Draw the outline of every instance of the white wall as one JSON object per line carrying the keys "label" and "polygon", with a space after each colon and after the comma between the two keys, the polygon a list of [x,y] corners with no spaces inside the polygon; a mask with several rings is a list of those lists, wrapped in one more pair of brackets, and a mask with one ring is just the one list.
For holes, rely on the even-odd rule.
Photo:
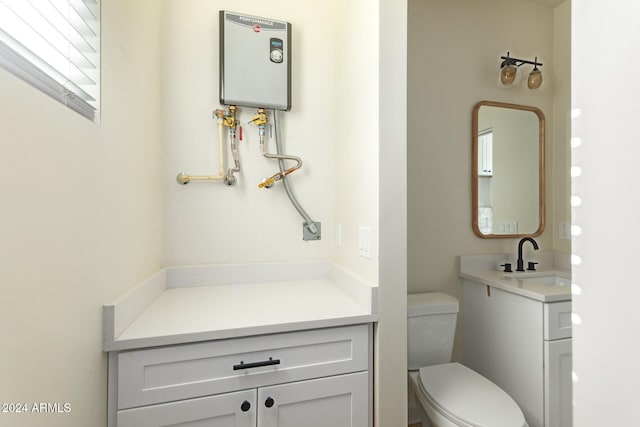
{"label": "white wall", "polygon": [[380,0],[380,37],[379,41],[380,57],[380,124],[380,165],[379,169],[380,189],[380,271],[379,276],[380,320],[377,325],[377,339],[375,395],[376,427],[407,426],[407,338],[406,334],[407,252],[407,68],[407,0]]}
{"label": "white wall", "polygon": [[[277,164],[260,156],[256,128],[246,123],[256,114],[253,108],[240,108],[245,140],[238,144],[242,169],[236,186],[230,188],[218,182],[177,184],[175,178],[178,173],[213,174],[217,172],[216,132],[210,111],[218,106],[218,10],[228,7],[225,2],[204,0],[166,0],[163,27],[163,107],[165,246],[166,265],[209,263],[250,263],[331,259],[366,280],[378,284],[379,220],[379,170],[379,166],[380,123],[381,119],[403,120],[404,90],[397,90],[393,110],[380,113],[379,25],[406,26],[406,13],[386,18],[379,22],[379,10],[366,0],[324,2],[321,7],[299,7],[299,3],[288,0],[234,6],[231,11],[289,21],[293,29],[292,52],[292,111],[280,114],[285,151],[303,158],[304,167],[290,176],[290,182],[301,204],[313,219],[322,223],[322,241],[302,241],[302,220],[289,202],[280,183],[269,190],[256,188],[260,181],[276,172]],[[405,257],[394,248],[387,271],[401,271],[380,286],[380,327],[376,332],[376,402],[383,402],[375,412],[380,425],[400,425],[405,416],[406,358],[397,346],[407,347],[404,337],[406,281],[402,276]],[[384,224],[393,240],[403,233],[394,227],[402,225],[403,207],[397,205],[397,197],[403,194],[405,148],[403,124],[398,122],[385,140],[398,185],[386,194],[390,217],[399,215],[401,223]],[[358,226],[371,227],[373,244],[371,260],[358,255]],[[335,224],[342,224],[342,246],[335,245]],[[384,66],[396,73],[403,67],[389,60]],[[260,78],[247,70],[247,79]],[[404,60],[404,50],[399,50],[400,60]],[[404,249],[404,239],[397,245]]]}
{"label": "white wall", "polygon": [[[219,182],[176,184],[177,173],[213,174],[217,172],[217,135],[210,111],[218,107],[218,11],[229,6],[223,1],[193,0],[166,0],[163,38],[163,127],[164,153],[165,261],[167,265],[293,261],[331,258],[368,280],[377,281],[377,253],[375,244],[372,260],[358,257],[358,225],[371,227],[375,242],[377,238],[378,171],[377,116],[377,26],[354,26],[348,9],[358,10],[359,19],[377,22],[377,11],[353,1],[346,8],[338,1],[325,2],[322,7],[293,7],[290,0],[234,6],[231,11],[289,21],[292,25],[292,110],[279,115],[285,152],[302,157],[305,165],[288,178],[300,203],[313,220],[322,222],[322,241],[302,241],[302,219],[290,203],[280,182],[271,189],[259,189],[257,185],[278,170],[277,162],[260,156],[256,126],[247,124],[255,114],[255,108],[240,108],[244,139],[239,145],[241,168],[237,186],[228,187]],[[342,247],[334,246],[335,223],[343,226]],[[260,79],[247,69],[246,79]],[[276,149],[272,139],[268,146],[272,153]]]}
{"label": "white wall", "polygon": [[154,0],[115,0],[102,3],[102,124],[96,125],[68,110],[0,68],[0,114],[1,132],[0,179],[3,184],[0,218],[0,323],[2,330],[0,357],[0,402],[51,403],[71,403],[71,412],[67,414],[0,414],[0,426],[97,426],[106,425],[106,357],[102,352],[102,305],[135,283],[158,269],[162,262],[162,230],[159,66],[160,6]]}
{"label": "white wall", "polygon": [[[554,111],[553,104],[554,78],[554,16],[552,8],[522,1],[504,0],[479,1],[473,0],[409,0],[408,71],[409,90],[408,95],[408,210],[409,214],[408,287],[410,293],[438,289],[458,296],[460,290],[455,261],[455,255],[493,253],[516,253],[517,239],[482,239],[475,236],[471,226],[471,117],[473,105],[482,100],[506,102],[536,106],[544,112],[547,125],[547,163],[554,149]],[[532,59],[536,56],[544,64],[541,68],[545,81],[538,91],[530,91],[525,84],[509,90],[502,89],[498,83],[500,59],[509,50],[514,57]],[[553,250],[553,224],[547,224],[546,230],[537,240],[543,250]],[[547,196],[547,221],[553,220],[554,199]],[[552,191],[555,171],[547,168],[547,191]],[[532,68],[524,66],[526,73]]]}
{"label": "white wall", "polygon": [[605,425],[629,426],[638,424],[638,392],[640,349],[636,338],[640,317],[638,306],[640,291],[636,271],[639,253],[640,229],[637,225],[640,198],[636,183],[640,182],[638,131],[640,81],[626,73],[612,75],[613,58],[624,58],[622,70],[638,70],[640,58],[629,53],[638,51],[640,44],[640,4],[621,0],[606,1],[586,0],[574,2],[572,16],[572,107],[581,110],[582,114],[572,122],[574,137],[581,138],[583,145],[572,150],[573,165],[582,168],[582,175],[573,179],[573,195],[581,198],[582,204],[573,208],[574,223],[581,228],[582,234],[573,238],[573,251],[582,261],[573,267],[573,280],[581,292],[573,295],[573,310],[580,321],[573,326],[573,367],[576,377],[574,385],[574,426],[593,427]]}
{"label": "white wall", "polygon": [[[217,68],[217,11],[228,6],[221,1],[177,0],[128,2],[119,0],[103,3],[103,40],[102,123],[99,127],[77,117],[0,70],[0,116],[10,118],[3,122],[2,169],[5,186],[1,227],[4,295],[0,321],[9,327],[1,343],[11,351],[0,353],[0,401],[71,402],[72,413],[58,416],[34,415],[11,418],[12,426],[94,426],[106,422],[106,359],[101,350],[101,306],[163,265],[184,264],[332,259],[368,281],[376,282],[381,269],[380,326],[376,332],[376,421],[381,425],[402,425],[406,416],[405,296],[406,286],[405,110],[404,68],[405,58],[406,8],[386,0],[373,7],[364,0],[344,4],[337,0],[315,7],[301,7],[290,0],[238,6],[232,10],[289,20],[294,27],[293,110],[282,115],[285,150],[304,158],[304,168],[291,176],[295,193],[312,217],[324,225],[321,242],[302,242],[302,221],[280,188],[257,190],[258,181],[276,171],[276,165],[260,156],[254,131],[247,123],[253,112],[242,112],[245,140],[239,144],[243,170],[234,189],[215,183],[180,186],[175,183],[177,172],[207,173],[216,171],[215,125],[210,118],[211,110],[218,107]],[[372,227],[373,247],[372,259],[358,257],[357,226]],[[384,133],[387,187],[379,187],[380,132]],[[379,221],[387,236],[384,268],[378,259]],[[334,224],[343,224],[343,247],[334,247]],[[383,47],[387,60],[379,62],[379,49]],[[381,95],[390,111],[380,111]],[[380,28],[388,33],[381,47]],[[400,36],[401,43],[394,42],[389,33]],[[385,215],[379,218],[379,203]],[[390,80],[380,81],[380,73]]]}
{"label": "white wall", "polygon": [[571,253],[571,239],[559,239],[559,230],[560,222],[571,222],[571,209],[570,205],[571,185],[570,173],[571,155],[570,151],[571,125],[570,113],[571,97],[571,0],[566,0],[553,9],[554,17],[553,31],[554,63],[551,78],[553,82],[553,123],[552,136],[554,143],[550,148],[549,166],[552,172],[552,180],[547,187],[548,194],[547,199],[552,201],[553,208],[549,213],[549,226],[553,236],[553,247],[556,252]]}
{"label": "white wall", "polygon": [[[379,41],[379,24],[382,20],[376,7],[380,3],[367,0],[336,1],[337,9],[333,12],[335,39],[329,48],[334,54],[334,93],[333,104],[327,112],[333,128],[331,137],[334,145],[334,163],[329,173],[334,177],[334,224],[342,224],[342,246],[333,245],[333,260],[345,266],[368,280],[378,283],[379,230],[379,145],[384,143],[379,136],[380,119],[378,115],[379,108],[387,106],[380,100]],[[358,226],[372,227],[373,233],[372,259],[367,259],[358,255]],[[327,228],[325,232],[327,237],[332,240],[333,229]]]}
{"label": "white wall", "polygon": [[[333,38],[330,25],[331,8],[291,8],[288,1],[236,6],[232,11],[290,21],[293,29],[292,54],[293,96],[291,112],[280,114],[285,151],[303,158],[304,167],[288,177],[301,204],[314,220],[322,222],[324,232],[322,241],[303,242],[302,237],[302,219],[289,202],[281,184],[276,184],[271,190],[257,188],[262,179],[278,171],[277,162],[260,157],[256,126],[247,124],[256,113],[256,108],[240,108],[240,118],[245,140],[238,142],[242,169],[236,186],[228,187],[220,182],[192,183],[181,187],[175,180],[177,173],[200,174],[217,174],[217,134],[211,112],[219,107],[218,84],[218,11],[229,6],[223,1],[190,0],[186,1],[167,0],[163,29],[163,133],[165,160],[164,182],[165,230],[165,260],[167,265],[285,261],[329,258],[331,252],[333,215],[333,177],[331,173],[333,158],[333,138],[331,121],[325,125],[322,120],[331,118],[327,113],[335,99],[333,87],[333,59],[326,39],[309,37],[315,32]],[[251,70],[247,70],[246,79],[260,79]],[[270,151],[275,152],[275,142],[269,142]]]}

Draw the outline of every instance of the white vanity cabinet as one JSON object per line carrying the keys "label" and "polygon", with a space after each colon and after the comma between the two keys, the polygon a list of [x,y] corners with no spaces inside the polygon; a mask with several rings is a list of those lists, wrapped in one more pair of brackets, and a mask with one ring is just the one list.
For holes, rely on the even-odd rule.
{"label": "white vanity cabinet", "polygon": [[210,427],[283,427],[306,426],[371,427],[371,359],[372,327],[368,324],[354,325],[184,344],[109,352],[109,427],[205,426]]}
{"label": "white vanity cabinet", "polygon": [[490,379],[507,392],[520,406],[530,427],[564,427],[572,425],[571,371],[571,301],[544,302],[465,279],[463,283],[463,292],[460,317],[461,321],[463,363]]}

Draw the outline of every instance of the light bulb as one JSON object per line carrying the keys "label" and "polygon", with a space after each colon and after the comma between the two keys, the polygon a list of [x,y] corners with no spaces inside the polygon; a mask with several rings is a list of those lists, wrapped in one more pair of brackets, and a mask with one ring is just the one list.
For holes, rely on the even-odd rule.
{"label": "light bulb", "polygon": [[514,82],[516,77],[517,69],[514,65],[510,64],[508,64],[503,67],[502,66],[500,79],[503,85],[510,85]]}
{"label": "light bulb", "polygon": [[527,80],[527,84],[530,90],[531,89],[538,89],[542,83],[542,74],[540,70],[536,66],[529,75]]}

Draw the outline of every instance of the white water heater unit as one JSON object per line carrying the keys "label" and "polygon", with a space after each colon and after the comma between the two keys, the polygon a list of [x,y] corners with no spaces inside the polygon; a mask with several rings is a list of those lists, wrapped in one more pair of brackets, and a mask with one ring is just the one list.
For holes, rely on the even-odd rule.
{"label": "white water heater unit", "polygon": [[288,111],[291,107],[291,23],[225,11],[220,11],[220,102],[224,105],[232,105],[267,108]]}

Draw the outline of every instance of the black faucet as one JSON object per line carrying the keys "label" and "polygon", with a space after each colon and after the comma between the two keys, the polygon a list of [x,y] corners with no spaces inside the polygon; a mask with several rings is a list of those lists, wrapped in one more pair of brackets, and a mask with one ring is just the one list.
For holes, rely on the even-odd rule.
{"label": "black faucet", "polygon": [[[533,238],[529,237],[523,237],[519,242],[518,247],[518,251],[517,266],[516,271],[520,271],[520,272],[524,271],[524,262],[523,258],[522,253],[523,244],[527,241],[531,242],[533,246],[534,250],[538,250],[538,244]],[[535,270],[535,263],[529,263],[529,269]]]}

